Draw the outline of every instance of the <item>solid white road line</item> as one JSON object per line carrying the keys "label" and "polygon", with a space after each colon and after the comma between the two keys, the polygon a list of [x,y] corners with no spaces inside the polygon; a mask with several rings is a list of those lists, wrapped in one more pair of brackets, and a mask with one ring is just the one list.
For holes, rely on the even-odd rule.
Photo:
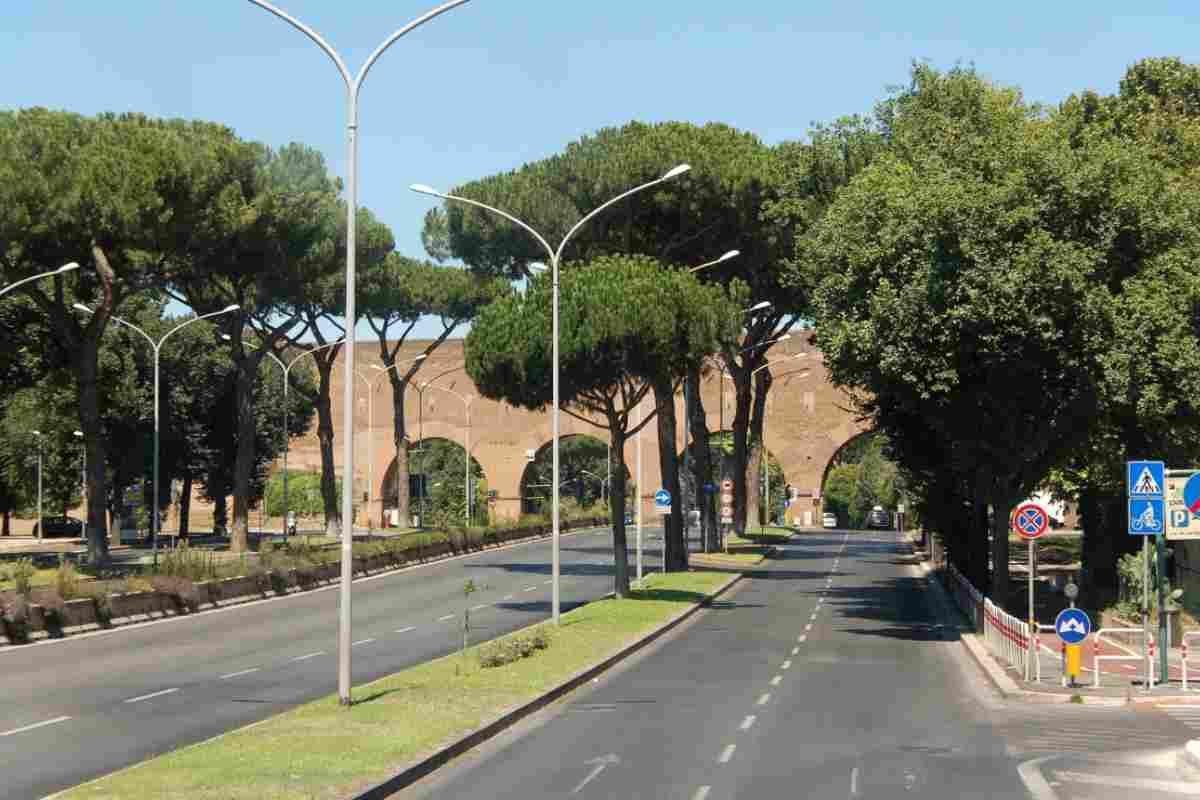
{"label": "solid white road line", "polygon": [[1200,795],[1200,790],[1194,784],[1181,782],[1140,777],[1135,779],[1125,779],[1110,775],[1098,775],[1069,771],[1055,770],[1055,777],[1066,782],[1095,785],[1100,785],[1159,792],[1196,796]]}
{"label": "solid white road line", "polygon": [[174,693],[179,691],[179,687],[176,687],[128,699],[123,702],[128,703],[134,703],[149,699]]}
{"label": "solid white road line", "polygon": [[351,644],[352,647],[356,647],[360,645],[367,644],[377,640],[373,638],[368,638],[366,639],[356,641]]}
{"label": "solid white road line", "polygon": [[444,621],[450,620],[455,618],[455,614],[448,614],[443,616],[438,619],[439,622]]}
{"label": "solid white road line", "polygon": [[410,626],[394,631],[399,634],[406,633],[415,630],[415,626]]}
{"label": "solid white road line", "polygon": [[777,686],[781,683],[782,679],[782,675],[777,675],[771,679],[770,684],[773,686]]}
{"label": "solid white road line", "polygon": [[784,661],[781,665],[781,669],[785,670],[789,669],[792,663],[790,659]]}
{"label": "solid white road line", "polygon": [[260,667],[255,667],[219,676],[222,681],[223,680],[241,676],[259,671]]}
{"label": "solid white road line", "polygon": [[749,729],[754,723],[756,719],[756,715],[749,715],[745,717],[740,726],[740,730],[744,731]]}
{"label": "solid white road line", "polygon": [[736,744],[728,744],[722,751],[718,758],[719,763],[728,763],[736,749]]}
{"label": "solid white road line", "polygon": [[307,660],[321,655],[324,655],[324,651],[319,651],[312,653],[291,659],[295,662]]}
{"label": "solid white road line", "polygon": [[0,733],[0,737],[5,737],[25,732],[71,719],[71,716],[61,716],[59,717],[35,723]]}
{"label": "solid white road line", "polygon": [[764,706],[769,702],[771,695],[770,693],[765,693],[761,695],[757,702],[757,706]]}
{"label": "solid white road line", "polygon": [[475,611],[483,609],[488,608],[490,604],[482,604],[474,606],[469,610]]}

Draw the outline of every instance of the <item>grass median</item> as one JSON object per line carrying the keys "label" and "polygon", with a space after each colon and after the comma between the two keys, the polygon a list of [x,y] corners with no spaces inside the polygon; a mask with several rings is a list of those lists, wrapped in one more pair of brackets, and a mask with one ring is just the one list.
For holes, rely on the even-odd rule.
{"label": "grass median", "polygon": [[[701,599],[729,578],[728,574],[700,571],[653,576],[650,584],[625,600],[599,600],[564,614],[559,629],[545,623],[535,627],[549,636],[549,648],[503,666],[482,668],[478,651],[498,647],[491,642],[405,670],[354,690],[355,704],[348,709],[338,707],[336,695],[324,698],[229,735],[170,753],[59,795],[70,800],[113,798],[188,798],[192,800],[304,800],[343,797],[385,779],[404,766],[488,722],[506,710],[530,700],[639,637]],[[502,639],[531,635],[531,628]]]}
{"label": "grass median", "polygon": [[689,562],[694,568],[703,569],[742,569],[760,564],[766,559],[770,548],[769,546],[755,547],[751,550],[733,553],[695,553],[689,554]]}

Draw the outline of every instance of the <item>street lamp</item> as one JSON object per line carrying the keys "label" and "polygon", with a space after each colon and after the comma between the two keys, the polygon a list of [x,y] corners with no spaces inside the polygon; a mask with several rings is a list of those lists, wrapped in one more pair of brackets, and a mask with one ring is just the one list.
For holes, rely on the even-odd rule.
{"label": "street lamp", "polygon": [[32,430],[31,432],[37,439],[38,448],[37,457],[37,517],[38,521],[37,526],[38,533],[37,538],[40,540],[44,538],[44,531],[42,497],[42,433],[38,430]]}
{"label": "street lamp", "polygon": [[12,290],[22,285],[44,278],[63,274],[75,270],[79,269],[79,264],[75,262],[70,262],[55,270],[31,276],[17,281],[7,286],[0,290],[0,297]]}
{"label": "street lamp", "polygon": [[[356,377],[365,382],[367,386],[368,414],[367,428],[368,432],[367,444],[368,458],[367,501],[368,534],[372,534],[371,505],[372,487],[374,478],[373,473],[373,448],[371,430],[373,423],[373,396],[375,385],[380,378],[387,375],[389,368],[379,365],[371,365],[371,368],[379,372],[378,377],[373,381],[366,376],[356,372]],[[428,353],[423,353],[410,360],[393,363],[393,368],[399,363],[409,364],[421,362],[428,357]]]}
{"label": "street lamp", "polygon": [[726,261],[736,257],[741,254],[739,250],[730,250],[725,253],[715,260],[707,262],[695,267],[690,268],[688,271],[693,273]]}
{"label": "street lamp", "polygon": [[410,187],[415,192],[477,207],[501,216],[527,231],[542,245],[550,257],[552,272],[552,303],[553,371],[552,390],[553,446],[552,539],[553,620],[556,625],[560,622],[559,542],[560,538],[559,497],[559,434],[560,428],[559,373],[559,268],[562,253],[570,239],[584,224],[604,210],[623,199],[643,190],[672,179],[691,170],[690,164],[679,164],[658,178],[630,189],[602,204],[581,218],[564,236],[557,249],[553,248],[541,234],[511,214],[475,200],[441,193],[425,185],[415,184]]}
{"label": "street lamp", "polygon": [[[356,76],[352,76],[342,58],[316,31],[265,0],[248,0],[253,4],[273,14],[291,25],[310,39],[334,62],[346,86],[348,163],[346,186],[347,208],[347,227],[345,285],[345,309],[347,350],[344,365],[343,407],[347,409],[343,423],[344,470],[347,475],[353,475],[353,414],[349,413],[354,401],[355,314],[356,240],[358,150],[357,146],[359,93],[369,70],[389,47],[410,31],[469,0],[450,0],[432,9],[394,32],[375,49],[363,64]],[[351,610],[353,508],[351,491],[343,493],[343,529],[338,650],[338,684],[339,704],[348,706],[351,702]]]}
{"label": "street lamp", "polygon": [[464,403],[466,422],[464,451],[466,464],[465,477],[466,526],[470,526],[471,514],[471,493],[470,489],[471,477],[470,434],[471,427],[470,404],[476,398],[472,396],[465,396],[450,389],[434,385],[429,380],[423,384],[423,388],[429,388],[439,390],[454,396]]}
{"label": "street lamp", "polygon": [[[153,352],[154,388],[153,470],[152,483],[152,505],[153,509],[151,533],[152,541],[153,565],[157,568],[157,538],[160,531],[158,482],[159,478],[160,401],[160,359],[161,347],[172,334],[195,322],[235,311],[240,309],[239,304],[232,304],[220,310],[189,319],[167,331],[157,342],[141,328],[119,317],[111,316],[112,321],[129,328],[142,335],[151,345]],[[89,313],[94,313],[89,307],[76,303],[72,308]]]}

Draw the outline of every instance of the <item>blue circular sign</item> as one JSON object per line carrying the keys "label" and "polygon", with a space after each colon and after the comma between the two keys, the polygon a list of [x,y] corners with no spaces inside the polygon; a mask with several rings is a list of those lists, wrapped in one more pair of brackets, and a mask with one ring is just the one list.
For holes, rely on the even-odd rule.
{"label": "blue circular sign", "polygon": [[1184,503],[1189,511],[1194,514],[1200,514],[1200,472],[1191,476],[1184,485],[1183,494]]}
{"label": "blue circular sign", "polygon": [[1084,641],[1091,632],[1092,628],[1090,619],[1086,613],[1080,609],[1074,608],[1068,608],[1059,613],[1055,621],[1055,632],[1064,643],[1070,645],[1078,644]]}
{"label": "blue circular sign", "polygon": [[671,495],[666,489],[660,489],[655,494],[655,502],[656,506],[667,507],[671,505]]}

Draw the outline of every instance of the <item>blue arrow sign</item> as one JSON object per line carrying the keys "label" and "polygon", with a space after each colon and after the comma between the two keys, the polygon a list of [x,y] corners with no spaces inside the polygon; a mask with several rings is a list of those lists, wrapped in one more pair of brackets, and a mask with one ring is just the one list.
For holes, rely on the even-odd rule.
{"label": "blue arrow sign", "polygon": [[1165,504],[1162,498],[1147,498],[1145,499],[1132,499],[1128,501],[1128,532],[1132,535],[1153,535],[1162,534],[1165,529]]}
{"label": "blue arrow sign", "polygon": [[671,506],[671,495],[666,489],[660,489],[655,494],[655,502],[656,510],[670,510]]}
{"label": "blue arrow sign", "polygon": [[1068,608],[1060,612],[1056,618],[1055,625],[1055,630],[1060,640],[1069,645],[1079,644],[1084,641],[1091,632],[1092,628],[1090,618],[1083,610],[1075,608]]}

